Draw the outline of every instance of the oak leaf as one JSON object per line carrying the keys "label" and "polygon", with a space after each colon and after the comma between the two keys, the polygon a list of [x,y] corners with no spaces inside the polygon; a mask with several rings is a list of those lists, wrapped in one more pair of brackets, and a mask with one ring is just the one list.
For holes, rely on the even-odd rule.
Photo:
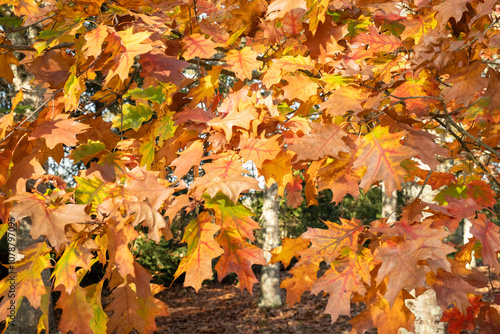
{"label": "oak leaf", "polygon": [[85,205],[69,204],[63,205],[56,207],[46,205],[46,199],[38,194],[20,193],[10,198],[9,201],[14,201],[18,202],[12,209],[11,215],[17,220],[27,217],[31,218],[32,224],[30,234],[35,240],[43,235],[47,237],[52,246],[59,252],[67,242],[65,235],[65,226],[74,223],[85,223],[91,219],[85,211]]}
{"label": "oak leaf", "polygon": [[497,254],[500,250],[500,228],[488,219],[485,214],[479,214],[476,219],[470,219],[471,223],[472,221],[471,233],[481,244],[481,252],[483,259],[483,263],[490,266],[494,269],[497,274],[500,273],[500,265]]}
{"label": "oak leaf", "polygon": [[215,48],[222,45],[218,43],[213,42],[209,39],[206,39],[203,35],[197,34],[194,34],[183,37],[183,41],[185,49],[183,57],[187,60],[197,57],[202,58],[211,58],[217,51]]}
{"label": "oak leaf", "polygon": [[51,276],[51,277],[55,277],[54,287],[58,288],[61,284],[66,294],[75,294],[74,298],[76,298],[80,291],[74,291],[79,289],[76,271],[77,267],[83,268],[85,270],[90,270],[90,262],[92,255],[92,253],[80,243],[74,240],[65,250],[61,257],[56,264]]}
{"label": "oak leaf", "polygon": [[308,101],[311,96],[317,94],[318,84],[306,76],[298,75],[290,76],[292,75],[283,76],[283,80],[287,80],[288,84],[282,88],[284,92],[284,99],[291,101],[297,98],[303,101]]}
{"label": "oak leaf", "polygon": [[239,145],[240,150],[239,154],[243,159],[245,161],[253,161],[257,168],[262,168],[264,161],[267,160],[275,159],[280,152],[282,151],[279,145],[278,140],[278,136],[274,136],[269,138],[253,138],[241,137]]}
{"label": "oak leaf", "polygon": [[261,61],[257,60],[258,52],[253,50],[249,47],[245,47],[240,50],[231,50],[226,53],[226,57],[222,59],[226,61],[225,66],[230,70],[234,72],[236,77],[241,80],[250,79],[252,78],[252,71],[259,69],[262,65]]}
{"label": "oak leaf", "polygon": [[263,254],[263,250],[247,242],[245,237],[240,234],[235,228],[227,227],[222,229],[220,234],[215,239],[224,250],[224,253],[215,266],[219,278],[219,282],[230,273],[234,272],[238,275],[239,281],[239,286],[241,291],[247,289],[252,295],[253,291],[252,286],[258,282],[252,269],[252,265],[265,265],[267,264]]}
{"label": "oak leaf", "polygon": [[254,178],[250,176],[244,176],[250,173],[242,167],[241,159],[234,159],[228,158],[226,159],[218,159],[211,163],[207,163],[203,165],[205,171],[205,175],[197,179],[193,184],[193,188],[200,192],[201,194],[206,193],[211,197],[215,197],[218,192],[221,192],[227,196],[235,204],[239,198],[240,194],[252,189],[256,190],[260,189],[258,181]]}
{"label": "oak leaf", "polygon": [[[40,307],[42,299],[48,292],[42,278],[42,271],[51,267],[50,255],[51,247],[45,242],[39,242],[31,245],[19,252],[21,259],[14,264],[14,270],[17,274],[16,279],[15,297],[16,305],[20,304],[23,297],[27,298],[31,306],[36,308]],[[6,319],[9,312],[8,308],[11,304],[12,296],[8,298],[10,288],[11,284],[7,284],[8,281],[4,281],[0,288],[0,296],[4,296],[0,304],[0,316]]]}
{"label": "oak leaf", "polygon": [[151,33],[146,31],[133,33],[133,27],[128,28],[130,29],[110,33],[107,38],[108,44],[106,47],[105,52],[111,52],[113,56],[113,60],[117,64],[116,68],[112,68],[107,75],[105,80],[105,84],[109,83],[114,76],[117,75],[123,83],[128,77],[129,71],[134,63],[134,57],[147,53],[153,49],[151,45],[143,42],[150,37]]}
{"label": "oak leaf", "polygon": [[283,244],[271,250],[271,258],[270,263],[276,263],[281,261],[286,269],[290,264],[293,257],[299,258],[300,257],[299,253],[309,247],[310,241],[301,237],[299,237],[294,239],[290,238],[283,238],[281,241]]}
{"label": "oak leaf", "polygon": [[188,247],[187,253],[182,259],[177,270],[174,275],[175,279],[185,272],[186,276],[184,286],[192,286],[197,292],[200,288],[204,280],[212,278],[212,259],[221,255],[225,252],[219,247],[219,243],[215,241],[213,237],[215,233],[219,231],[220,226],[211,223],[212,218],[208,212],[204,211],[196,218],[192,220],[186,228],[182,241],[187,243]]}
{"label": "oak leaf", "polygon": [[300,303],[303,293],[311,290],[314,283],[318,280],[317,275],[319,268],[320,261],[318,261],[305,264],[300,262],[290,269],[289,273],[294,276],[286,278],[282,281],[280,287],[287,290],[286,298],[286,302],[290,307],[297,303]]}
{"label": "oak leaf", "polygon": [[327,124],[311,123],[312,133],[300,138],[287,139],[288,149],[298,154],[297,155],[296,160],[302,161],[307,160],[317,160],[326,156],[339,157],[341,152],[349,153],[350,149],[342,138],[346,137],[347,133],[339,126],[334,124]]}
{"label": "oak leaf", "polygon": [[252,214],[251,210],[250,210],[242,204],[238,202],[234,203],[229,198],[222,194],[219,193],[212,198],[205,196],[205,207],[213,210],[216,219],[216,223],[222,226],[223,229],[228,230],[235,230],[243,239],[247,239],[254,241],[255,238],[252,230],[260,229],[260,225],[251,218]]}
{"label": "oak leaf", "polygon": [[301,235],[302,238],[311,240],[311,247],[300,253],[301,258],[301,262],[309,263],[317,261],[317,259],[324,259],[327,263],[331,263],[334,259],[340,255],[340,252],[343,247],[348,247],[354,251],[358,251],[358,237],[364,229],[364,225],[355,219],[349,220],[340,218],[340,224],[327,221],[322,221],[329,229],[310,228],[308,227],[307,231]]}
{"label": "oak leaf", "polygon": [[405,146],[400,143],[401,139],[407,132],[390,133],[387,127],[377,126],[367,135],[363,139],[358,147],[359,155],[355,161],[353,167],[356,168],[366,166],[367,170],[360,183],[360,187],[366,190],[377,181],[384,181],[386,194],[389,196],[397,189],[401,189],[401,184],[407,171],[400,165],[403,160],[408,159],[414,156],[416,152],[411,147]]}
{"label": "oak leaf", "polygon": [[361,59],[365,58],[370,57],[376,53],[383,52],[392,52],[404,44],[396,37],[392,35],[387,35],[383,33],[379,33],[374,26],[369,26],[369,33],[363,33],[359,35],[356,39],[357,42],[368,46],[368,49],[364,49],[364,48],[360,46],[352,53],[352,58],[357,59]]}
{"label": "oak leaf", "polygon": [[30,134],[29,140],[36,140],[41,138],[45,139],[46,144],[49,149],[53,149],[57,145],[62,142],[68,146],[76,146],[78,141],[75,135],[82,133],[90,127],[82,123],[77,122],[66,114],[61,114],[56,116],[51,120],[41,121]]}
{"label": "oak leaf", "polygon": [[329,294],[329,298],[327,306],[324,313],[331,314],[332,323],[336,321],[340,315],[350,315],[351,295],[354,291],[360,294],[364,294],[365,290],[363,279],[370,280],[370,267],[368,263],[370,259],[365,257],[369,252],[365,251],[363,255],[356,253],[349,249],[349,253],[341,259],[333,262],[330,268],[312,285],[311,293],[316,294],[323,291]]}

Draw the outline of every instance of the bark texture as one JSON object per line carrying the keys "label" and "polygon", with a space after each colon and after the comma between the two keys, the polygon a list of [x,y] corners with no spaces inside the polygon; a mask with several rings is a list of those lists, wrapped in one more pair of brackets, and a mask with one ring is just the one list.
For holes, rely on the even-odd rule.
{"label": "bark texture", "polygon": [[[268,264],[271,257],[270,250],[279,246],[280,241],[279,224],[279,202],[277,197],[278,187],[275,183],[265,191],[264,196],[261,220],[261,226],[263,229],[263,245],[264,255]],[[279,263],[266,265],[262,267],[261,287],[261,291],[259,303],[259,308],[274,308],[282,306],[282,300],[280,292],[280,268]]]}

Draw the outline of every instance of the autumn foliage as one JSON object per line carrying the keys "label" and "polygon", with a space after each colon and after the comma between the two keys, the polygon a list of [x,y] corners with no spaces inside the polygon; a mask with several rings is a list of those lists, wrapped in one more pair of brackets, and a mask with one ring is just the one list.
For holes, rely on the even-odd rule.
{"label": "autumn foliage", "polygon": [[[241,290],[251,291],[256,279],[251,266],[266,264],[262,250],[255,245],[254,231],[259,227],[239,198],[247,192],[261,189],[245,163],[251,161],[268,186],[276,182],[280,193],[296,206],[304,193],[308,205],[315,205],[318,191],[331,189],[335,203],[348,194],[355,196],[383,182],[387,196],[409,181],[437,190],[435,201],[427,204],[418,197],[407,203],[394,225],[380,219],[366,226],[353,219],[326,223],[327,229],[310,228],[298,239],[286,239],[272,253],[274,262],[280,261],[287,267],[294,256],[299,261],[289,270],[293,276],[282,281],[288,304],[299,303],[304,292],[329,294],[326,311],[334,322],[340,315],[350,315],[350,302],[364,302],[368,308],[351,320],[355,334],[376,326],[380,333],[396,333],[399,327],[414,329],[414,317],[404,302],[427,289],[433,289],[453,333],[479,326],[485,333],[500,326],[498,312],[474,290],[489,285],[483,274],[466,266],[474,255],[494,272],[500,273],[497,253],[500,249],[499,227],[490,221],[499,188],[500,136],[499,14],[497,0],[344,1],[340,0],[211,1],[205,0],[66,1],[0,0],[9,19],[0,22],[0,75],[4,84],[13,84],[16,66],[32,76],[31,86],[44,90],[43,102],[24,113],[18,111],[28,90],[15,92],[8,112],[0,120],[1,233],[6,233],[8,219],[32,218],[31,237],[46,239],[19,252],[25,257],[15,263],[17,307],[23,297],[46,315],[50,291],[61,292],[55,308],[63,309],[59,329],[63,333],[128,333],[133,327],[141,333],[153,333],[156,315],[168,315],[168,306],[153,297],[163,288],[150,283],[151,275],[133,257],[128,245],[139,236],[137,226],[147,227],[149,239],[171,238],[170,224],[180,212],[199,211],[182,234],[188,249],[174,277],[185,275],[185,285],[198,290],[212,275],[213,259],[219,279],[236,272]],[[69,188],[59,176],[46,175],[43,165],[50,156],[58,162],[64,157],[64,147],[70,150],[69,158],[88,166],[75,177],[76,185]],[[446,241],[465,217],[472,222],[472,241],[462,246]],[[84,287],[80,282],[97,261],[106,268],[102,281]],[[7,318],[9,283],[1,284],[0,321]],[[15,35],[34,28],[38,34],[32,45],[20,44]],[[104,287],[111,290],[112,302],[103,309],[100,298]],[[45,287],[40,272],[52,267],[52,286]],[[48,329],[48,316],[40,317],[39,330]],[[324,261],[330,268],[319,278],[317,272]],[[52,184],[44,194],[37,190],[39,184]],[[27,193],[27,179],[37,180]]]}

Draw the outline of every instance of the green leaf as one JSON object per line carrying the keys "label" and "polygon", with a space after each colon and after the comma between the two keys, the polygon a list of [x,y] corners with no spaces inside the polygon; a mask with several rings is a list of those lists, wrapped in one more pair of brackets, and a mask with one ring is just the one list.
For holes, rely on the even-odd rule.
{"label": "green leaf", "polygon": [[154,132],[155,137],[159,137],[159,143],[162,143],[173,136],[177,128],[178,127],[174,125],[174,121],[172,120],[171,115],[167,114],[155,123],[155,127]]}
{"label": "green leaf", "polygon": [[94,334],[107,334],[107,327],[108,317],[104,311],[102,307],[101,298],[102,289],[102,285],[104,281],[100,281],[99,283],[88,286],[85,288],[87,291],[87,300],[90,304],[93,311],[94,316],[90,322],[90,326]]}
{"label": "green leaf", "polygon": [[9,224],[5,223],[6,224],[1,224],[0,227],[0,239],[1,239],[9,227]]}
{"label": "green leaf", "polygon": [[219,192],[212,198],[207,194],[202,195],[205,200],[205,207],[214,210],[217,223],[221,224],[224,229],[233,228],[243,237],[252,241],[255,239],[253,232],[256,229],[260,229],[259,224],[249,217],[253,216],[252,211],[239,202],[235,203],[226,196],[221,192]]}
{"label": "green leaf", "polygon": [[154,161],[155,153],[155,140],[153,139],[154,140],[149,140],[143,143],[139,149],[139,151],[142,155],[141,162],[140,161],[141,166],[145,166],[144,165],[148,168],[151,166]]}
{"label": "green leaf", "polygon": [[95,212],[95,207],[103,202],[108,195],[111,186],[103,181],[94,176],[93,178],[74,177],[78,184],[78,186],[75,190],[75,198],[77,204],[92,204],[91,212]]}
{"label": "green leaf", "polygon": [[83,160],[83,159],[91,157],[95,155],[105,149],[105,146],[103,142],[97,141],[88,140],[88,143],[79,145],[76,149],[72,150],[70,157],[70,159],[72,159],[76,162]]}
{"label": "green leaf", "polygon": [[124,96],[125,97],[130,97],[134,99],[144,99],[161,104],[161,103],[165,101],[165,95],[161,87],[154,87],[152,86],[145,89],[136,88],[128,91]]}
{"label": "green leaf", "polygon": [[468,198],[467,191],[467,186],[462,185],[458,185],[452,184],[447,187],[437,194],[434,200],[438,202],[441,205],[447,205],[446,197],[452,197],[458,199],[464,199]]}
{"label": "green leaf", "polygon": [[[148,121],[152,117],[153,113],[150,107],[144,104],[140,104],[136,106],[129,104],[124,104],[122,112],[123,114],[123,128],[120,130],[124,131],[130,129],[138,130],[141,127],[142,123]],[[113,120],[112,126],[117,128],[121,128],[121,115],[117,115]]]}

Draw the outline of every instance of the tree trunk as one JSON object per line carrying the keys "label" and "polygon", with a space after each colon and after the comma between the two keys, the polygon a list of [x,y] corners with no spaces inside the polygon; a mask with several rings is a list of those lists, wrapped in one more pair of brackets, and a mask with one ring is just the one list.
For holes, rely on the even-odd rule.
{"label": "tree trunk", "polygon": [[[270,250],[279,246],[280,242],[279,225],[279,201],[277,197],[278,187],[275,182],[270,188],[266,189],[264,196],[261,220],[261,225],[263,229],[263,248],[266,261],[269,263],[271,257]],[[261,287],[261,292],[260,299],[258,304],[260,308],[274,308],[282,306],[282,301],[280,291],[280,265],[278,263],[266,265],[262,267]]]}
{"label": "tree trunk", "polygon": [[387,196],[385,192],[385,186],[382,182],[382,217],[384,218],[388,218],[387,223],[390,224],[394,223],[397,219],[397,209],[398,211],[397,202],[397,191],[394,191],[391,196],[392,197]]}

